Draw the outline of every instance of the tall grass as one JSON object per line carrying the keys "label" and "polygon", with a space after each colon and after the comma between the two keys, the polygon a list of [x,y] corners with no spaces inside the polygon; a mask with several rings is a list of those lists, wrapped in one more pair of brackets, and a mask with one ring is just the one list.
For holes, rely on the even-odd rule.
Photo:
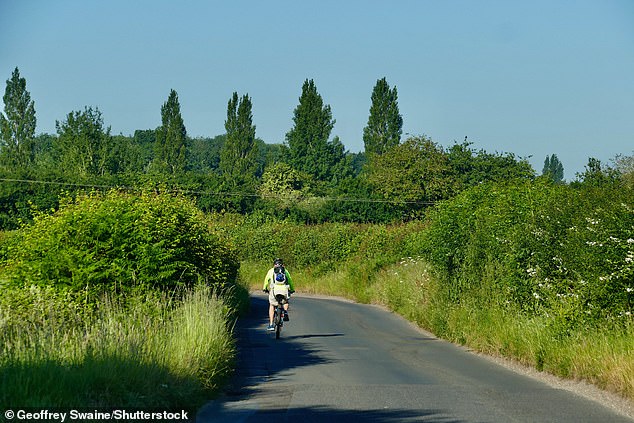
{"label": "tall grass", "polygon": [[[160,407],[164,409],[174,407],[195,409],[211,396],[231,370],[235,351],[230,332],[230,311],[221,298],[212,294],[208,288],[198,288],[186,293],[181,301],[173,302],[163,295],[147,293],[123,304],[111,298],[100,303],[94,311],[72,312],[85,309],[72,307],[68,300],[45,289],[34,288],[29,292],[17,291],[13,302],[23,303],[21,307],[12,307],[9,299],[0,302],[0,403],[13,407]],[[3,295],[12,295],[8,290]]]}

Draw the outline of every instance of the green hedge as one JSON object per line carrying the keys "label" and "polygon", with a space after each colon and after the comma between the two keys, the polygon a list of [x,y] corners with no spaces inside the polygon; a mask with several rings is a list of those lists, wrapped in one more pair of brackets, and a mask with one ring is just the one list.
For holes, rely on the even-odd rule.
{"label": "green hedge", "polygon": [[235,281],[239,264],[235,250],[228,242],[209,230],[207,219],[190,200],[179,196],[154,193],[135,195],[113,192],[106,194],[90,194],[63,201],[58,210],[51,214],[39,213],[32,223],[7,238],[3,245],[5,279],[12,286],[54,286],[88,294],[108,292],[120,293],[135,290],[155,289],[171,291],[178,287],[189,287],[199,282],[221,288],[232,285]]}
{"label": "green hedge", "polygon": [[468,299],[505,306],[509,304],[525,312],[560,316],[560,320],[572,325],[579,321],[601,318],[617,319],[631,316],[634,299],[634,193],[616,183],[599,188],[570,186],[537,181],[527,183],[503,185],[484,185],[464,192],[455,198],[435,208],[428,218],[429,226],[423,235],[423,254],[444,276],[448,297],[457,302]]}

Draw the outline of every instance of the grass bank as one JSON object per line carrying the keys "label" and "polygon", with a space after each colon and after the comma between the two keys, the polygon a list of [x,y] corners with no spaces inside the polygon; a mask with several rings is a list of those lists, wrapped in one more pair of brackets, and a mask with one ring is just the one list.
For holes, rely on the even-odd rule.
{"label": "grass bank", "polygon": [[0,305],[0,403],[8,407],[54,407],[61,408],[112,407],[178,409],[195,410],[212,396],[231,371],[235,350],[230,330],[232,324],[231,311],[224,301],[205,288],[197,288],[186,293],[177,303],[160,294],[147,293],[127,300],[125,305],[106,299],[89,312],[72,298],[51,289],[33,287],[29,290],[5,290]]}

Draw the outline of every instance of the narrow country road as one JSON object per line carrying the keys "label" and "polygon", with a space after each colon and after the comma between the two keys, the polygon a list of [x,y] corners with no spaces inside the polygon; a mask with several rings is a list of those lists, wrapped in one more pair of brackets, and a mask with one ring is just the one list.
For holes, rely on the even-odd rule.
{"label": "narrow country road", "polygon": [[255,294],[252,299],[251,314],[240,321],[237,329],[239,340],[239,359],[237,372],[226,395],[204,406],[198,413],[197,422],[351,422],[358,421],[381,422],[540,422],[574,423],[587,422],[616,423],[633,421],[598,404],[563,390],[553,388],[537,380],[516,373],[454,345],[425,334],[401,318],[380,308],[332,299],[296,296],[292,298],[291,321],[285,325],[280,339],[276,340],[273,333],[266,332],[268,302],[265,296]]}

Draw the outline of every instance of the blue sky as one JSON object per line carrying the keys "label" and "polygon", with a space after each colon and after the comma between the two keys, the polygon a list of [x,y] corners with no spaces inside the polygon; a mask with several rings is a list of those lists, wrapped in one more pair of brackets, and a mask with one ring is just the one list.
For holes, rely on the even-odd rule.
{"label": "blue sky", "polygon": [[131,134],[137,129],[153,129],[160,125],[160,108],[173,88],[177,90],[188,135],[211,137],[224,133],[227,103],[234,91],[251,96],[256,135],[269,143],[284,142],[305,78],[313,79],[326,104],[330,104],[336,124],[333,130],[350,152],[363,151],[362,131],[368,120],[371,92],[377,80],[385,76],[389,84],[397,87],[405,134],[426,135],[445,148],[468,137],[475,149],[526,156],[539,173],[546,155],[557,154],[564,166],[566,179],[572,180],[592,156],[608,164],[617,154],[634,155],[634,1],[628,0],[460,0],[329,0],[311,1],[95,0],[0,0],[0,81],[6,81],[17,65],[35,102],[38,132],[55,133],[55,121],[87,106],[98,107],[113,134]]}

